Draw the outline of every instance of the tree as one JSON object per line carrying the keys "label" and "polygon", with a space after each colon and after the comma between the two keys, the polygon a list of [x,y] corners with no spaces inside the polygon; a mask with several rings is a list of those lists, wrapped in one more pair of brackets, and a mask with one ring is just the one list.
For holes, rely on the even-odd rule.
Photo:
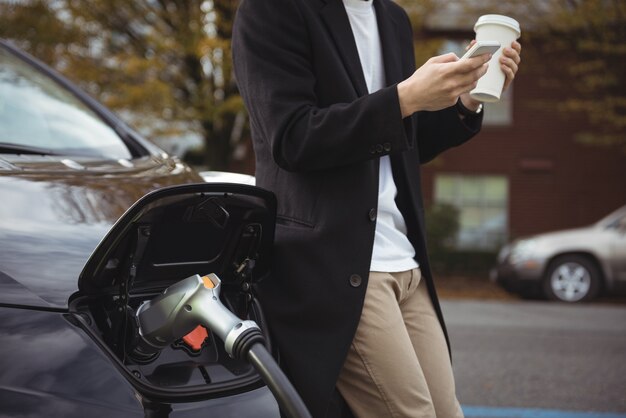
{"label": "tree", "polygon": [[418,66],[435,53],[442,40],[429,36],[425,43],[420,34],[425,27],[443,16],[452,20],[456,19],[469,29],[479,15],[495,13],[512,16],[519,20],[522,26],[522,39],[524,46],[522,71],[536,78],[544,94],[551,98],[536,100],[532,104],[550,112],[555,112],[568,119],[577,130],[575,139],[588,144],[626,150],[626,54],[626,2],[622,0],[534,0],[522,2],[515,0],[443,0],[435,2],[428,0],[396,0],[408,10],[416,35],[416,53]]}
{"label": "tree", "polygon": [[59,70],[105,104],[118,112],[133,125],[154,135],[174,135],[191,130],[203,135],[205,147],[205,161],[212,170],[226,170],[236,148],[244,142],[246,125],[245,110],[233,77],[230,42],[234,16],[238,2],[233,0],[33,0],[25,1],[0,2],[0,36],[14,40],[20,46]]}
{"label": "tree", "polygon": [[556,111],[577,125],[576,139],[584,143],[626,151],[626,45],[626,3],[622,0],[538,0],[523,2],[508,0],[464,0],[465,9],[476,15],[495,12],[516,17],[522,23],[522,39],[525,46],[523,53],[523,71],[530,73],[537,78],[544,91],[553,96],[549,99],[534,103],[548,111]]}
{"label": "tree", "polygon": [[407,12],[413,29],[415,41],[414,47],[416,62],[416,66],[419,67],[425,63],[428,59],[439,54],[444,39],[439,37],[433,37],[425,33],[428,20],[432,18],[433,14],[437,12],[444,2],[433,0],[396,0]]}
{"label": "tree", "polygon": [[589,128],[577,131],[577,139],[585,143],[622,149],[626,153],[626,59],[626,2],[619,0],[561,0],[549,2],[548,13],[537,14],[533,27],[532,39],[536,41],[538,55],[536,61],[548,57],[552,65],[545,73],[553,83],[565,94],[554,101],[555,108],[567,115],[581,116],[589,122]]}
{"label": "tree", "polygon": [[429,249],[431,253],[439,253],[447,251],[454,247],[454,241],[458,234],[460,227],[460,212],[458,208],[452,204],[442,203],[430,205],[425,212],[426,224],[426,233]]}

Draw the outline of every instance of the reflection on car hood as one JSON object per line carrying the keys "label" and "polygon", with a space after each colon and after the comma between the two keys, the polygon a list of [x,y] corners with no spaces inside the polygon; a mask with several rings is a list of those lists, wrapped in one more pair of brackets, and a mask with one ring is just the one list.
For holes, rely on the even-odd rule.
{"label": "reflection on car hood", "polygon": [[531,242],[533,254],[547,258],[559,253],[582,251],[597,254],[601,253],[606,247],[604,241],[603,228],[593,226],[552,232],[540,234],[524,239],[518,240],[512,247],[524,242]]}
{"label": "reflection on car hood", "polygon": [[584,227],[582,228],[570,229],[539,234],[528,238],[545,244],[550,243],[567,243],[576,244],[580,242],[580,240],[589,239],[591,235],[593,235],[596,229],[592,227]]}
{"label": "reflection on car hood", "polygon": [[147,157],[133,162],[132,167],[111,166],[110,162],[103,164],[80,164],[90,167],[86,169],[61,168],[61,162],[48,161],[37,170],[32,167],[33,161],[28,162],[10,161],[17,169],[0,170],[0,195],[2,199],[0,206],[0,304],[25,305],[52,308],[66,308],[69,296],[77,290],[78,276],[90,255],[113,224],[135,201],[148,192],[164,186],[201,181],[201,178],[184,166],[172,160]]}

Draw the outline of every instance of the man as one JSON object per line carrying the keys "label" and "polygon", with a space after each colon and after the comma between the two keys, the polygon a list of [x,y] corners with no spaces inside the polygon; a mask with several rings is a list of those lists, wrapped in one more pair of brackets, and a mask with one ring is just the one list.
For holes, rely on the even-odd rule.
{"label": "man", "polygon": [[[237,81],[249,112],[256,157],[257,184],[277,194],[278,208],[273,276],[260,284],[258,291],[280,353],[281,363],[315,417],[336,416],[342,414],[339,391],[356,417],[462,417],[455,394],[443,320],[432,281],[425,244],[419,167],[446,149],[464,143],[479,131],[482,119],[480,104],[467,95],[487,69],[488,55],[460,61],[453,53],[432,58],[415,72],[411,26],[405,12],[390,0],[242,0],[234,26],[233,53]],[[518,70],[520,45],[514,42],[502,64],[509,84]]]}

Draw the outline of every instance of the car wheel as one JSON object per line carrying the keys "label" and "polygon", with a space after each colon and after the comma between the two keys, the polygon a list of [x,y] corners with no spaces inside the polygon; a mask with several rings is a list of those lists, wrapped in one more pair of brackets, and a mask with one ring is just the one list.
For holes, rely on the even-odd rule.
{"label": "car wheel", "polygon": [[577,302],[590,300],[597,296],[600,289],[601,279],[600,272],[594,263],[589,259],[583,256],[567,255],[558,258],[552,261],[549,266],[544,277],[544,293],[549,299],[567,302]]}

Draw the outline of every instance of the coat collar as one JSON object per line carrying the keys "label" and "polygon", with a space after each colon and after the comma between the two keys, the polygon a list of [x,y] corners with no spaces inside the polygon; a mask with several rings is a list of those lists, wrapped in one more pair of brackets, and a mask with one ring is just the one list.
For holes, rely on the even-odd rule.
{"label": "coat collar", "polygon": [[[319,0],[321,3],[320,14],[332,37],[338,50],[356,91],[359,97],[367,94],[367,87],[361,65],[355,40],[350,26],[349,19],[342,0]],[[399,51],[400,45],[398,37],[396,23],[388,12],[386,3],[380,0],[374,0],[374,5],[377,15],[378,26],[381,39],[387,86],[399,81],[402,75]]]}

